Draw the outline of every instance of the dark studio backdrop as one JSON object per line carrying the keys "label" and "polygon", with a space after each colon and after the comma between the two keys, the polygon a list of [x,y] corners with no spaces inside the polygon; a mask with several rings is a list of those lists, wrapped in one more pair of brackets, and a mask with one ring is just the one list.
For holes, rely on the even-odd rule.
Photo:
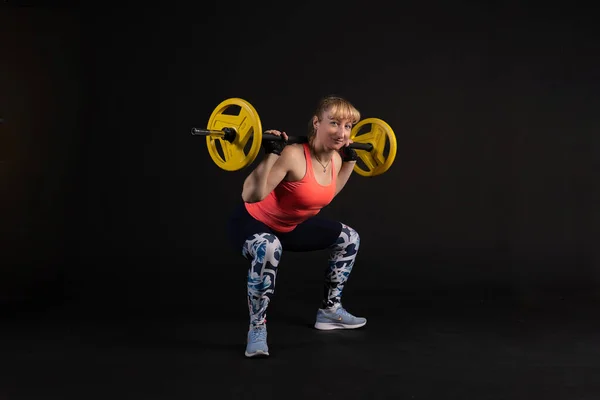
{"label": "dark studio backdrop", "polygon": [[[354,174],[346,188],[322,214],[344,221],[362,234],[361,251],[347,291],[388,300],[439,295],[446,301],[462,297],[477,302],[507,295],[517,299],[594,293],[600,281],[598,160],[598,64],[597,31],[587,11],[510,4],[489,6],[474,2],[393,6],[369,2],[334,5],[311,3],[222,3],[214,5],[135,8],[5,7],[0,12],[1,47],[0,80],[0,150],[2,259],[0,296],[7,311],[26,306],[41,309],[71,306],[100,311],[173,312],[180,310],[196,313],[235,302],[244,314],[246,261],[228,247],[224,229],[230,211],[240,200],[242,182],[249,170],[230,173],[219,169],[210,159],[204,139],[190,136],[191,127],[204,127],[214,107],[228,97],[241,97],[254,104],[265,128],[277,128],[301,136],[319,98],[330,93],[345,96],[367,117],[380,117],[394,128],[398,142],[397,161],[387,173],[371,179]],[[325,253],[285,254],[280,270],[278,297],[303,299],[312,309],[319,297]]]}

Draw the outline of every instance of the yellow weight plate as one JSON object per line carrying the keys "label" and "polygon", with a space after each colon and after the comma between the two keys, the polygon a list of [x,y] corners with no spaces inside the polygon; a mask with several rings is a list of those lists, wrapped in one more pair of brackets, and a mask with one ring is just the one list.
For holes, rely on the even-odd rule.
{"label": "yellow weight plate", "polygon": [[[221,130],[224,128],[234,128],[237,133],[233,142],[225,141],[221,137],[208,135],[206,140],[209,153],[214,162],[221,168],[228,171],[234,171],[239,170],[251,164],[257,156],[261,148],[262,134],[262,128],[260,119],[254,107],[248,102],[240,98],[230,98],[223,101],[215,108],[210,117],[207,127],[210,130]],[[252,142],[249,149],[246,148],[251,138]]]}
{"label": "yellow weight plate", "polygon": [[373,147],[372,151],[360,150],[356,150],[359,160],[355,163],[354,171],[363,176],[370,177],[379,175],[387,171],[393,163],[396,155],[397,147],[397,143],[395,134],[391,127],[383,120],[376,118],[368,118],[361,121],[353,127],[351,134],[351,139],[356,143],[371,143]]}

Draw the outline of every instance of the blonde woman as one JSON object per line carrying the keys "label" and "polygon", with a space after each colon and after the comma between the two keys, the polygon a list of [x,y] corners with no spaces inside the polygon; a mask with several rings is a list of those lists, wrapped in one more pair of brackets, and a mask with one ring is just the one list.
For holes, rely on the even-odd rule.
{"label": "blonde woman", "polygon": [[348,147],[352,128],[360,119],[360,112],[347,100],[332,95],[321,100],[309,123],[308,139],[306,143],[289,144],[287,133],[269,129],[263,133],[274,135],[276,139],[262,140],[265,156],[244,181],[242,193],[242,202],[229,222],[229,235],[233,244],[250,263],[248,274],[247,292],[250,321],[245,356],[269,356],[267,341],[266,312],[274,293],[277,273],[283,251],[301,252],[329,249],[328,265],[325,276],[324,291],[321,307],[317,311],[315,328],[322,330],[360,328],[366,324],[366,319],[354,316],[344,309],[341,302],[342,292],[354,265],[360,242],[359,234],[346,224],[319,216],[319,212],[337,196],[347,183],[357,159],[355,151]]}

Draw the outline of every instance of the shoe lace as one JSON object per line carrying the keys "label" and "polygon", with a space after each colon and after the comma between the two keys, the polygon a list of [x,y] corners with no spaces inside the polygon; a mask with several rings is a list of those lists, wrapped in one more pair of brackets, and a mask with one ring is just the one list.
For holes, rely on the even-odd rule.
{"label": "shoe lace", "polygon": [[340,306],[338,310],[337,309],[337,314],[341,315],[342,316],[352,317],[352,315],[344,308]]}

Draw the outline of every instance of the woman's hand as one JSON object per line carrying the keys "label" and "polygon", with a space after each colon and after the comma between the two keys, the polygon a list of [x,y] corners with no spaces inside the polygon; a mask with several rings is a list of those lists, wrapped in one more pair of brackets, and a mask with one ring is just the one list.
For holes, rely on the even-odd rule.
{"label": "woman's hand", "polygon": [[288,137],[287,133],[276,130],[267,130],[263,133],[276,136],[278,137],[274,139],[268,139],[262,138],[262,145],[266,153],[270,153],[280,155],[287,143]]}

